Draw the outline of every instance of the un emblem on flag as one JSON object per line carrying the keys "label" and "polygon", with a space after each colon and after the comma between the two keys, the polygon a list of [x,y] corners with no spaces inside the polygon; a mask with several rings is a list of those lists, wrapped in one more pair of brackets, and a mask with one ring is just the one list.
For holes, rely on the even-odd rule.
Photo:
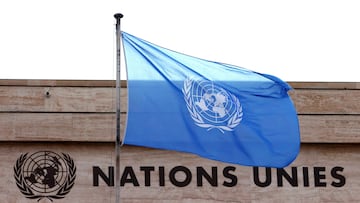
{"label": "un emblem on flag", "polygon": [[241,105],[239,100],[236,96],[222,88],[214,84],[213,82],[204,80],[196,81],[192,79],[187,78],[184,82],[183,91],[185,101],[189,112],[196,125],[197,125],[208,130],[217,129],[223,133],[226,131],[232,131],[235,127],[239,125],[242,119],[243,114]]}

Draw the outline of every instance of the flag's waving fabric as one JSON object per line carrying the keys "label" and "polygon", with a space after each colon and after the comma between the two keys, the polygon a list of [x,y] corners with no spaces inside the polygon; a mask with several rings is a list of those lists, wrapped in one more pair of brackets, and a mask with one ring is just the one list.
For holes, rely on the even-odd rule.
{"label": "flag's waving fabric", "polygon": [[297,114],[293,104],[287,92],[290,88],[288,84],[273,76],[258,73],[235,66],[205,60],[179,53],[153,44],[124,32],[122,33],[128,80],[128,114],[126,132],[124,139],[124,144],[134,145],[192,153],[206,158],[225,162],[251,166],[284,167],[291,163],[296,157],[299,151],[300,139]]}

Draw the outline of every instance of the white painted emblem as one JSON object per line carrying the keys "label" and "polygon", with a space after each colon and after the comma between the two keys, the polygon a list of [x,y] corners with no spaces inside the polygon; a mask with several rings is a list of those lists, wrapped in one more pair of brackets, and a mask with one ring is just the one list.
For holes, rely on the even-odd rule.
{"label": "white painted emblem", "polygon": [[194,120],[195,124],[203,128],[207,128],[209,130],[213,129],[217,129],[224,133],[224,131],[232,131],[235,127],[239,125],[242,119],[243,114],[241,105],[239,100],[236,96],[222,88],[214,84],[213,82],[204,80],[198,81],[191,79],[187,78],[184,82],[183,88],[182,90],[187,107],[192,119]]}

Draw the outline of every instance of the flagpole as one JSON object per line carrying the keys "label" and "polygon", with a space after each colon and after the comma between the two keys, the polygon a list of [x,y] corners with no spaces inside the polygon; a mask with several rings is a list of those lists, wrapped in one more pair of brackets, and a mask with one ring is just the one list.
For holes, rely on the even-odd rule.
{"label": "flagpole", "polygon": [[121,86],[120,82],[121,80],[120,76],[121,68],[120,57],[121,59],[121,38],[120,19],[124,16],[120,13],[118,13],[114,15],[114,16],[116,20],[116,141],[115,146],[116,156],[115,177],[115,185],[116,203],[120,203],[120,149],[122,142],[121,144],[120,129],[120,92]]}

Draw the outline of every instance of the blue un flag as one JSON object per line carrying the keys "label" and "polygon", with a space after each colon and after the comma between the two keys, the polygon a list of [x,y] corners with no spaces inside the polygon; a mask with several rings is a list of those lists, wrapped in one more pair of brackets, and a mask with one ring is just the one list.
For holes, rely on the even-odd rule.
{"label": "blue un flag", "polygon": [[273,76],[259,73],[235,66],[201,59],[173,51],[153,44],[124,32],[122,36],[128,77],[128,114],[126,132],[123,142],[127,144],[192,153],[210,159],[230,163],[250,166],[281,167],[289,165],[296,157],[299,152],[300,142],[300,137],[297,113],[291,100],[287,93],[291,88],[288,84]]}

